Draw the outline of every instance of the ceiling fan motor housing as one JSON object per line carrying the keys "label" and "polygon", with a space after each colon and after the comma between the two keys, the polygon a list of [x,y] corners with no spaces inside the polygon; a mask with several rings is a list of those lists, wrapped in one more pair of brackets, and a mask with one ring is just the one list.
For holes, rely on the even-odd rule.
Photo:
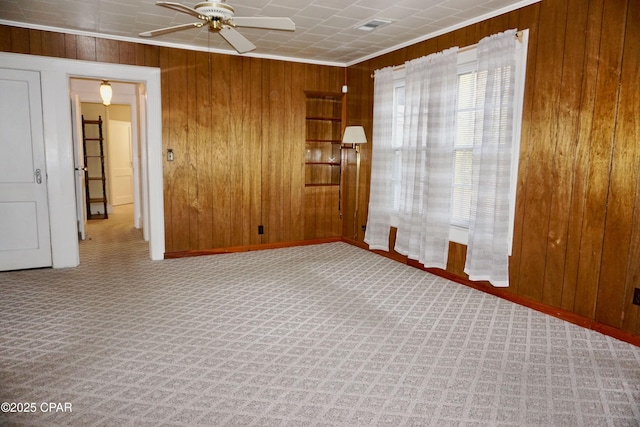
{"label": "ceiling fan motor housing", "polygon": [[214,20],[226,21],[231,19],[234,15],[234,11],[233,7],[223,3],[211,2],[203,2],[195,5],[194,9],[204,16],[208,17]]}

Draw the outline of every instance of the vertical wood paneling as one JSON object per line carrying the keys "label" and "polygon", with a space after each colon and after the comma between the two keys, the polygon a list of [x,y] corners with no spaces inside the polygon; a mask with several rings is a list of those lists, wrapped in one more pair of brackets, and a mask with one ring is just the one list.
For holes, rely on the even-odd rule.
{"label": "vertical wood paneling", "polygon": [[418,44],[410,46],[406,49],[407,51],[407,60],[415,59],[434,53],[438,51],[437,43],[437,39],[436,38],[430,39]]}
{"label": "vertical wood paneling", "polygon": [[249,190],[251,211],[250,226],[249,232],[250,236],[249,244],[254,244],[263,243],[263,235],[258,235],[258,226],[263,224],[262,195],[262,167],[263,161],[262,152],[264,143],[263,134],[263,119],[262,115],[263,83],[262,77],[263,73],[263,60],[255,59],[249,59],[250,63],[250,68],[247,81],[249,89],[246,93],[247,101],[245,101],[249,108],[249,126],[245,130],[245,137],[248,142],[248,146],[249,151],[247,157],[252,159],[249,167],[248,174],[250,181]]}
{"label": "vertical wood paneling", "polygon": [[43,55],[42,48],[42,41],[41,32],[37,30],[29,30],[29,53],[36,55]]}
{"label": "vertical wood paneling", "polygon": [[582,79],[584,71],[585,39],[573,35],[585,33],[588,8],[581,7],[583,0],[570,0],[567,5],[569,10],[573,10],[572,19],[567,19],[567,25],[565,34],[561,84],[558,105],[557,129],[555,139],[557,140],[553,166],[553,185],[550,189],[550,204],[549,227],[545,263],[543,302],[558,307],[562,304],[564,267],[567,253],[567,239],[573,175],[578,139],[578,123],[581,97]]}
{"label": "vertical wood paneling", "polygon": [[316,232],[317,228],[316,221],[317,216],[316,213],[316,194],[315,187],[306,187],[304,195],[304,204],[305,208],[304,213],[304,239],[314,239],[316,236]]}
{"label": "vertical wood paneling", "polygon": [[261,215],[265,233],[262,238],[264,243],[268,243],[272,242],[271,233],[275,234],[275,230],[272,229],[273,221],[271,217],[276,201],[271,199],[276,197],[276,193],[272,194],[272,184],[275,174],[273,162],[273,154],[270,146],[273,137],[272,124],[272,115],[276,113],[271,111],[271,87],[272,81],[271,77],[272,71],[271,62],[263,62],[263,69],[262,78],[263,82],[262,89],[262,105],[261,112],[263,125],[269,122],[270,126],[263,128],[263,141],[261,149],[262,156],[261,161]]}
{"label": "vertical wood paneling", "polygon": [[[628,281],[626,277],[630,270],[627,264],[640,264],[640,258],[621,257],[620,253],[630,253],[634,209],[638,178],[629,171],[640,171],[640,138],[638,114],[640,110],[639,92],[640,86],[637,82],[637,73],[640,68],[639,32],[637,28],[638,20],[637,5],[636,12],[632,11],[622,20],[616,22],[624,35],[624,48],[620,81],[620,89],[616,125],[614,130],[613,149],[605,222],[602,261],[597,297],[596,320],[620,328],[623,322],[624,314],[631,305],[633,294],[634,281]],[[632,30],[629,26],[637,27]]]}
{"label": "vertical wood paneling", "polygon": [[464,267],[466,260],[466,246],[454,242],[450,242],[449,246],[447,266],[447,271],[456,275],[463,278],[467,279],[468,275],[464,271]]}
{"label": "vertical wood paneling", "polygon": [[[187,231],[189,236],[189,247],[198,247],[200,230],[199,215],[201,208],[197,180],[198,162],[199,154],[197,150],[198,123],[197,120],[190,120],[186,129],[185,148],[187,155],[187,164],[185,170],[187,178],[185,192],[187,193],[189,222]],[[186,81],[187,93],[197,93],[200,84],[197,67],[196,53],[195,51],[186,52]],[[197,99],[194,95],[186,98],[186,112],[189,117],[196,117],[198,113]]]}
{"label": "vertical wood paneling", "polygon": [[[158,55],[159,63],[161,66],[161,99],[163,107],[162,120],[163,159],[168,149],[172,149],[169,138],[169,133],[171,121],[169,106],[171,99],[171,93],[169,83],[169,49],[162,49],[162,53]],[[163,164],[164,194],[165,203],[164,208],[165,247],[167,252],[174,250],[172,215],[172,203],[167,203],[166,200],[172,200],[174,191],[178,190],[174,186],[172,179],[176,162],[168,162],[166,160]]]}
{"label": "vertical wood paneling", "polygon": [[[624,295],[624,311],[622,314],[622,322],[621,329],[632,333],[637,336],[640,336],[640,308],[636,305],[632,304],[634,291],[636,287],[640,287],[640,265],[637,261],[640,257],[640,173],[636,181],[636,194],[634,200],[634,209],[632,223],[632,231],[627,259],[627,270]],[[636,137],[640,137],[640,130],[636,129]]]}
{"label": "vertical wood paneling", "polygon": [[41,32],[42,42],[42,55],[56,57],[65,57],[65,38],[64,34],[60,33],[48,32]]}
{"label": "vertical wood paneling", "polygon": [[528,146],[529,159],[526,188],[523,194],[524,204],[523,238],[528,244],[522,248],[519,274],[530,278],[524,283],[520,282],[518,291],[522,295],[538,301],[542,300],[547,243],[550,202],[550,191],[544,191],[552,188],[555,176],[553,164],[542,159],[553,159],[556,145],[557,118],[559,101],[563,51],[567,9],[565,2],[542,2],[540,13],[540,27],[536,43],[538,47],[537,52],[535,73],[528,79],[534,86],[532,116],[528,135],[522,135],[532,141]]}
{"label": "vertical wood paneling", "polygon": [[576,291],[578,287],[579,254],[582,237],[582,226],[584,215],[587,179],[589,168],[589,144],[583,141],[589,141],[594,111],[597,76],[597,65],[599,58],[600,41],[601,37],[603,0],[592,0],[588,5],[587,28],[585,36],[586,44],[584,68],[582,80],[581,99],[579,114],[578,133],[579,142],[577,148],[575,165],[573,170],[574,176],[569,217],[567,240],[567,257],[564,269],[564,282],[561,308],[571,311],[575,310]]}
{"label": "vertical wood paneling", "polygon": [[283,113],[284,93],[282,89],[286,86],[284,64],[280,61],[269,61],[268,86],[269,90],[266,96],[269,126],[266,140],[263,146],[263,216],[265,228],[266,243],[283,242],[283,229],[285,212],[284,205],[284,194],[280,192],[283,188],[283,143],[284,139],[283,126],[284,122]]}
{"label": "vertical wood paneling", "polygon": [[193,96],[196,102],[196,111],[195,116],[196,132],[193,138],[197,157],[196,168],[198,211],[197,220],[198,226],[197,249],[205,249],[213,247],[213,240],[214,232],[213,223],[214,197],[211,188],[214,178],[212,146],[216,139],[210,128],[213,122],[212,109],[212,94],[213,88],[211,58],[209,53],[198,53],[196,63],[196,70],[198,85],[197,89]]}
{"label": "vertical wood paneling", "polygon": [[[231,218],[229,230],[230,230],[230,246],[239,246],[243,244],[243,226],[244,222],[241,218],[250,215],[249,206],[244,205],[243,190],[243,166],[244,162],[243,137],[243,127],[244,123],[243,110],[243,83],[242,79],[234,78],[230,78],[229,83],[229,90],[230,100],[229,113],[230,123],[229,132],[230,172],[230,196],[231,208],[230,212]],[[230,57],[230,76],[243,76],[243,63],[242,58],[236,57]]]}
{"label": "vertical wood paneling", "polygon": [[619,91],[618,86],[622,52],[624,15],[620,12],[626,10],[626,2],[622,0],[605,0],[602,18],[602,33],[597,75],[594,116],[589,143],[590,151],[589,173],[587,179],[587,185],[582,237],[579,254],[578,286],[576,290],[575,312],[580,315],[593,318],[595,309],[602,258],[604,230],[613,144],[613,136]]}
{"label": "vertical wood paneling", "polygon": [[[618,114],[618,124],[616,140],[625,145],[634,145],[630,152],[635,153],[635,164],[632,159],[628,171],[640,170],[640,121],[637,116],[640,109],[640,82],[637,77],[637,72],[640,68],[640,33],[637,28],[637,24],[640,20],[640,2],[629,1],[628,8],[621,80],[621,87],[620,108]],[[635,186],[635,196],[631,201],[632,207],[631,229],[627,261],[624,292],[621,292],[623,308],[621,329],[640,335],[640,307],[631,303],[635,286],[640,288],[640,233],[640,172],[635,178],[635,183],[630,182],[631,186]],[[623,197],[628,197],[634,193],[631,189],[623,193]],[[600,288],[605,290],[605,285],[601,284]],[[607,277],[603,274],[602,278]]]}
{"label": "vertical wood paneling", "polygon": [[450,48],[456,45],[455,42],[455,32],[450,32],[438,37],[437,38],[437,51],[442,51]]}
{"label": "vertical wood paneling", "polygon": [[11,40],[12,36],[11,35],[11,27],[0,25],[0,51],[5,52],[12,52],[11,45],[12,45]]}
{"label": "vertical wood paneling", "polygon": [[[517,9],[519,10],[512,11],[508,13],[507,26],[508,29],[515,29],[522,30],[526,28],[527,27],[521,27],[520,24],[520,13],[521,9]],[[472,35],[468,33],[468,37]],[[473,40],[473,38],[470,39]]]}
{"label": "vertical wood paneling", "polygon": [[[522,257],[524,221],[526,188],[527,182],[530,144],[534,143],[529,138],[532,120],[534,86],[530,78],[525,83],[521,129],[521,136],[518,175],[516,185],[516,194],[514,222],[514,232],[512,246],[512,255],[510,259],[510,288],[514,293],[519,294],[520,274],[520,268]],[[530,39],[528,47],[526,76],[534,76],[536,67],[537,47],[538,28],[540,3],[534,5],[519,11],[519,29],[528,29]]]}
{"label": "vertical wood paneling", "polygon": [[11,52],[16,53],[30,53],[30,32],[28,29],[13,27],[12,26],[10,31],[11,35]]}
{"label": "vertical wood paneling", "polygon": [[119,58],[118,62],[121,64],[132,65],[136,65],[136,44],[129,42],[119,42],[118,45],[119,54]]}
{"label": "vertical wood paneling", "polygon": [[146,64],[145,59],[145,45],[139,44],[135,44],[134,51],[135,49],[135,65],[137,65],[142,66]]}
{"label": "vertical wood paneling", "polygon": [[153,67],[160,67],[160,62],[159,58],[160,48],[157,46],[144,45],[144,62],[146,66]]}
{"label": "vertical wood paneling", "polygon": [[230,177],[230,163],[232,146],[229,141],[230,117],[229,113],[230,99],[229,93],[230,75],[230,61],[228,56],[216,54],[213,58],[213,73],[212,82],[213,86],[212,103],[212,121],[211,125],[213,161],[210,166],[213,172],[212,190],[214,203],[213,208],[213,239],[214,247],[229,247],[231,240],[230,232],[231,218],[231,207],[230,186],[232,185]]}
{"label": "vertical wood paneling", "polygon": [[115,63],[119,63],[120,58],[119,45],[120,42],[114,40],[95,38],[96,60],[99,62]]}
{"label": "vertical wood paneling", "polygon": [[65,34],[65,57],[68,59],[77,59],[77,41],[76,36],[68,34]]}
{"label": "vertical wood paneling", "polygon": [[76,36],[76,49],[77,59],[82,60],[93,61],[97,61],[96,50],[96,38],[88,36]]}
{"label": "vertical wood paneling", "polygon": [[[291,144],[293,136],[291,127],[293,107],[292,104],[292,70],[291,63],[283,62],[282,85],[282,99],[281,103],[282,119],[282,132],[280,145],[282,177],[281,175],[282,207],[282,220],[279,227],[282,231],[280,238],[282,242],[292,241],[292,237],[291,228],[285,224],[291,224],[293,219],[292,204],[292,187],[294,184],[292,181]],[[294,146],[299,147],[299,142]]]}
{"label": "vertical wood paneling", "polygon": [[452,32],[453,40],[453,44],[454,46],[463,47],[471,43],[467,43],[467,35],[466,28],[461,28]]}
{"label": "vertical wood paneling", "polygon": [[[186,61],[187,56],[185,51],[172,49],[167,53],[168,59],[168,67],[165,75],[168,81],[168,97],[166,106],[169,120],[168,136],[165,148],[173,148],[175,155],[175,159],[172,163],[169,173],[166,177],[166,184],[172,188],[168,191],[171,207],[169,219],[171,226],[170,230],[173,240],[172,249],[180,251],[190,249],[189,232],[190,211],[189,186],[189,154],[187,140],[188,135],[187,131],[188,103],[188,97],[184,96],[188,91]],[[181,230],[180,234],[174,231]]]}
{"label": "vertical wood paneling", "polygon": [[290,154],[291,176],[291,233],[290,240],[297,241],[304,239],[304,213],[305,209],[304,200],[304,179],[305,167],[304,163],[305,159],[304,144],[301,147],[300,142],[304,142],[305,136],[305,120],[304,122],[306,98],[304,91],[299,89],[304,87],[304,65],[299,63],[292,63],[291,68],[291,117],[290,121],[291,131],[288,147]]}

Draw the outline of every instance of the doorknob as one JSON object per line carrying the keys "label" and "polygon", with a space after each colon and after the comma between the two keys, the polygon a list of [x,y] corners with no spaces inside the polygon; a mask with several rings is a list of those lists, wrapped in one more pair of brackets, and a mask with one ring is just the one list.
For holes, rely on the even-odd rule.
{"label": "doorknob", "polygon": [[41,184],[42,182],[42,176],[41,171],[40,169],[36,169],[35,174],[36,182],[37,184]]}

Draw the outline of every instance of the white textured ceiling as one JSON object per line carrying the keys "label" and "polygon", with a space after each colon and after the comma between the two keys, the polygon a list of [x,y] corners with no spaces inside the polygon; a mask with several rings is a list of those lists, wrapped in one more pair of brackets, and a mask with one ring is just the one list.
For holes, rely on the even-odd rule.
{"label": "white textured ceiling", "polygon": [[[349,65],[391,50],[539,1],[534,0],[275,0],[228,0],[228,4],[234,7],[236,16],[281,16],[293,18],[297,31],[292,32],[239,28],[240,32],[256,45],[257,49],[245,55],[338,65]],[[194,28],[150,39],[137,37],[140,32],[197,21],[192,16],[155,5],[155,0],[0,0],[0,23],[25,27],[94,35],[158,45],[173,46],[202,50],[208,48],[216,52],[235,54],[234,50],[217,34]],[[388,25],[369,32],[357,30],[357,26],[375,18],[394,21]],[[199,0],[171,0],[193,7]]]}

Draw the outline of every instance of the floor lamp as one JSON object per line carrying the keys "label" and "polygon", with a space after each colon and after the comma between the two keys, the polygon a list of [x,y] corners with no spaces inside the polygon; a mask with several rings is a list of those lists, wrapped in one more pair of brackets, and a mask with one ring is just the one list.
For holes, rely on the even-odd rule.
{"label": "floor lamp", "polygon": [[355,205],[353,221],[354,231],[353,239],[357,239],[357,235],[358,231],[356,221],[357,223],[357,219],[359,196],[359,187],[360,165],[360,145],[366,143],[367,141],[363,126],[347,126],[344,132],[342,142],[344,144],[351,144],[356,151],[356,182]]}

